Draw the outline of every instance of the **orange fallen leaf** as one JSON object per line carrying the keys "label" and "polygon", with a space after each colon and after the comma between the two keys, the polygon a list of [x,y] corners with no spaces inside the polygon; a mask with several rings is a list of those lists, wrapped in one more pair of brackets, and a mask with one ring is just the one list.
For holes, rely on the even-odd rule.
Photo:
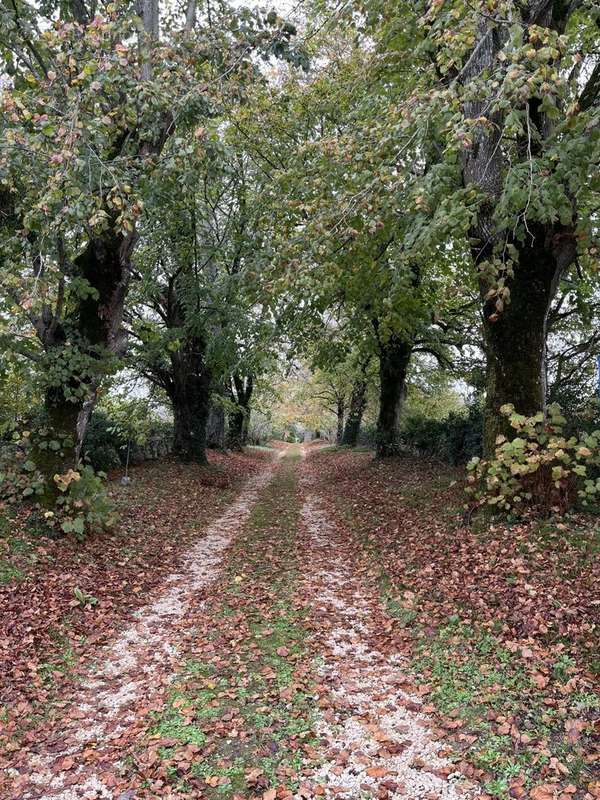
{"label": "orange fallen leaf", "polygon": [[556,794],[559,788],[559,784],[543,784],[532,789],[529,794],[530,800],[555,800]]}
{"label": "orange fallen leaf", "polygon": [[366,770],[367,775],[371,777],[380,778],[385,776],[388,774],[388,770],[383,767],[371,767]]}

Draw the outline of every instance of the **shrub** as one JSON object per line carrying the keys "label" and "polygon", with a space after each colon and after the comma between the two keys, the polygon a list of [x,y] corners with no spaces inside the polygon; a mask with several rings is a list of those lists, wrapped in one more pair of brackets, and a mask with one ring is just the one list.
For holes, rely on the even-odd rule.
{"label": "shrub", "polygon": [[47,511],[44,515],[49,524],[56,522],[65,533],[74,533],[78,538],[82,538],[86,532],[98,531],[111,528],[117,520],[114,507],[106,492],[104,480],[107,476],[103,473],[95,473],[91,466],[85,466],[77,470],[69,470],[63,475],[55,475],[54,480],[61,492],[56,504],[56,512]]}
{"label": "shrub", "polygon": [[454,465],[465,463],[472,457],[481,455],[483,420],[481,408],[475,403],[468,407],[466,414],[452,412],[444,419],[440,420],[414,415],[408,416],[403,422],[401,435],[403,443],[424,455],[442,460]]}
{"label": "shrub", "polygon": [[365,423],[363,422],[358,435],[357,444],[363,447],[375,448],[377,440],[377,428],[375,423],[371,422]]}
{"label": "shrub", "polygon": [[122,464],[120,453],[111,444],[102,444],[85,451],[85,456],[94,470],[106,473],[121,466]]}
{"label": "shrub", "polygon": [[[4,501],[12,504],[31,503],[32,517],[42,522],[48,534],[73,533],[80,539],[89,531],[111,528],[116,519],[112,503],[107,495],[104,484],[105,472],[96,472],[88,465],[76,470],[70,469],[65,474],[54,474],[52,491],[48,492],[48,482],[37,468],[30,455],[33,448],[40,449],[44,445],[54,450],[55,441],[40,433],[26,431],[22,433],[14,432],[15,449],[8,453],[0,475],[0,495]],[[46,498],[55,494],[57,488],[59,493],[52,510],[47,509]]]}
{"label": "shrub", "polygon": [[105,472],[118,467],[124,462],[127,449],[127,437],[122,432],[120,427],[110,420],[106,414],[98,410],[94,410],[86,432],[83,450],[84,459],[89,462],[94,469]]}
{"label": "shrub", "polygon": [[[2,450],[0,480],[0,494],[4,500],[10,503],[16,503],[23,500],[39,500],[47,493],[47,484],[46,479],[39,468],[40,459],[44,459],[47,453],[61,453],[63,447],[73,445],[69,437],[54,437],[53,433],[44,427],[22,430],[13,425],[9,431],[5,429],[6,436],[10,435],[11,443],[3,446]],[[34,453],[37,454],[34,462]]]}
{"label": "shrub", "polygon": [[553,512],[564,513],[578,501],[586,505],[600,494],[600,480],[596,471],[600,461],[600,430],[568,438],[564,434],[565,420],[558,405],[554,403],[548,407],[546,415],[540,412],[530,418],[516,413],[512,405],[502,406],[501,411],[518,435],[509,441],[503,434],[497,437],[494,458],[489,460],[472,459],[468,466],[469,471],[467,492],[474,498],[472,507],[487,506],[502,512],[521,515],[528,510],[546,516]]}
{"label": "shrub", "polygon": [[564,412],[564,407],[561,403],[561,407],[568,419],[566,430],[567,435],[582,435],[582,433],[591,433],[600,428],[600,398],[596,397],[588,398],[572,411],[569,410],[568,414]]}
{"label": "shrub", "polygon": [[135,404],[131,402],[123,404],[117,408],[115,403],[107,412],[100,409],[94,410],[86,433],[83,450],[84,459],[97,471],[107,472],[120,466],[125,466],[129,452],[129,463],[138,463],[167,455],[172,450],[173,428],[172,424],[162,420],[149,409],[142,407],[140,401]]}

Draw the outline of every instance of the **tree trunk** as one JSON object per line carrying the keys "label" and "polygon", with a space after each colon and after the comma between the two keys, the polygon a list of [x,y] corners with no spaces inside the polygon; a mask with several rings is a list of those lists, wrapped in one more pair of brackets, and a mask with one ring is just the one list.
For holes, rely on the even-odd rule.
{"label": "tree trunk", "polygon": [[60,492],[53,476],[63,474],[77,465],[78,459],[77,436],[77,424],[81,406],[69,400],[65,395],[63,387],[52,387],[45,392],[45,411],[49,434],[35,443],[32,452],[32,459],[43,476],[45,481],[43,492],[39,499],[42,505],[47,508],[53,507]]}
{"label": "tree trunk", "polygon": [[506,404],[512,404],[518,413],[532,415],[546,407],[546,347],[548,314],[561,276],[575,254],[574,237],[566,230],[563,236],[557,236],[556,227],[529,224],[531,237],[519,248],[519,260],[514,269],[514,277],[507,282],[510,292],[510,301],[498,315],[494,298],[486,300],[489,285],[482,281],[481,289],[487,362],[486,403],[484,419],[484,453],[486,457],[493,455],[497,436],[501,434],[508,436],[513,432],[505,417],[500,414],[500,408]]}
{"label": "tree trunk", "polygon": [[354,447],[357,445],[363,415],[366,403],[366,396],[367,384],[365,380],[359,379],[354,384],[351,395],[348,413],[342,439],[342,444],[347,446]]}
{"label": "tree trunk", "polygon": [[[45,501],[48,506],[58,494],[53,475],[63,473],[70,468],[76,468],[90,415],[95,403],[98,385],[101,379],[110,372],[112,358],[122,353],[126,340],[122,330],[123,307],[129,279],[130,256],[135,239],[134,235],[109,234],[103,238],[93,237],[73,263],[77,275],[84,279],[92,289],[81,298],[69,296],[68,303],[76,302],[71,312],[61,320],[59,308],[55,314],[49,307],[45,308],[36,323],[37,334],[44,348],[49,382],[43,399],[49,432],[49,441],[60,443],[60,449],[35,447],[33,454],[34,462],[46,479],[47,487]],[[60,376],[52,380],[52,376],[60,365]],[[65,372],[70,376],[66,379],[62,376]]]}
{"label": "tree trunk", "polygon": [[109,354],[119,354],[123,352],[126,340],[122,325],[124,304],[130,280],[130,259],[137,238],[136,234],[123,235],[115,234],[102,238],[93,238],[75,261],[79,273],[89,284],[93,290],[80,301],[77,312],[77,326],[79,334],[87,345],[98,350],[97,356],[103,356],[107,350]]}
{"label": "tree trunk", "polygon": [[393,334],[386,342],[381,342],[379,346],[380,402],[377,426],[376,457],[381,458],[397,455],[399,451],[399,420],[406,392],[406,382],[413,344]]}
{"label": "tree trunk", "polygon": [[[81,296],[81,285],[67,298],[63,298],[64,285],[60,287],[56,313],[46,306],[36,324],[36,329],[47,355],[58,345],[68,356],[67,343],[75,341],[75,345],[69,345],[75,355],[78,347],[85,364],[74,367],[80,371],[69,382],[70,388],[75,389],[69,396],[60,385],[51,387],[46,393],[45,408],[52,429],[56,434],[73,435],[73,418],[75,414],[74,449],[65,454],[62,468],[77,465],[90,416],[96,401],[98,386],[111,370],[108,358],[122,355],[127,342],[122,326],[123,312],[130,279],[131,255],[138,237],[137,230],[126,234],[117,233],[117,213],[108,218],[109,225],[106,234],[91,237],[82,252],[69,264],[60,248],[58,254],[64,272],[72,277],[82,278],[92,288]],[[140,140],[139,153],[142,158],[160,152],[172,128],[172,120],[169,113],[161,122],[157,138]],[[158,0],[140,0],[138,11],[141,15],[144,29],[149,37],[157,38],[159,18]],[[74,18],[86,25],[90,17],[81,0],[71,0],[70,10]],[[142,80],[148,79],[151,75],[149,63],[143,63],[142,68]],[[74,309],[62,321],[59,317],[70,303],[74,303]],[[105,360],[105,364],[85,365],[86,358],[90,362]],[[49,460],[39,456],[41,465]],[[127,142],[130,136],[123,136],[122,143]],[[119,155],[118,148],[111,158]],[[65,363],[69,368],[70,364],[67,358]]]}
{"label": "tree trunk", "polygon": [[231,398],[235,405],[235,409],[229,413],[228,420],[228,427],[227,444],[230,449],[239,451],[243,449],[247,442],[248,429],[251,410],[250,405],[254,387],[252,375],[244,377],[237,375],[232,376],[230,390]]}
{"label": "tree trunk", "polygon": [[229,449],[237,451],[241,451],[243,449],[244,423],[244,413],[242,409],[237,409],[229,413],[228,420],[228,426],[227,441]]}
{"label": "tree trunk", "polygon": [[247,444],[248,440],[249,429],[250,425],[251,409],[247,407],[242,426],[242,444],[244,448]]}
{"label": "tree trunk", "polygon": [[211,404],[209,411],[207,427],[207,445],[209,449],[221,450],[225,450],[225,413],[222,405]]}
{"label": "tree trunk", "polygon": [[338,446],[342,444],[344,427],[345,403],[343,398],[338,398],[337,402],[336,415],[337,420],[336,435],[336,443]]}
{"label": "tree trunk", "polygon": [[210,402],[210,374],[205,362],[205,344],[201,337],[190,337],[172,357],[173,378],[171,391],[174,419],[174,453],[177,459],[185,463],[207,464],[206,448],[207,444],[207,426]]}

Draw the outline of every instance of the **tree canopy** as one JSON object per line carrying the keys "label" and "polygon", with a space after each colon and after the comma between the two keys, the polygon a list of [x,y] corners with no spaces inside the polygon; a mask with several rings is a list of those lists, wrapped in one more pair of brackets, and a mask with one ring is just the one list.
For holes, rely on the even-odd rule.
{"label": "tree canopy", "polygon": [[[31,428],[31,454],[50,508],[58,497],[55,478],[78,466],[90,417],[99,397],[120,383],[123,368],[137,377],[174,415],[176,452],[182,460],[206,462],[206,445],[244,447],[253,412],[270,415],[275,394],[268,387],[306,373],[309,403],[319,400],[339,443],[356,444],[366,410],[378,456],[396,455],[405,445],[406,398],[443,391],[483,407],[483,451],[488,458],[513,429],[504,406],[531,417],[561,399],[577,419],[594,393],[597,306],[599,106],[598,12],[594,2],[448,2],[315,4],[299,13],[231,8],[225,3],[164,7],[155,0],[138,4],[39,4],[22,1],[1,6],[2,104],[0,166],[1,338],[7,399],[6,425]],[[30,397],[38,422],[26,419]]]}

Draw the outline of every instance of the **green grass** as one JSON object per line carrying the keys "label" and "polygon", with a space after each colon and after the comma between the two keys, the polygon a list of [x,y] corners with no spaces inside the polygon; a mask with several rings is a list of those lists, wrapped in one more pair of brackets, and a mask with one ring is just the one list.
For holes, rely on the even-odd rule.
{"label": "green grass", "polygon": [[572,704],[574,708],[580,712],[591,711],[600,711],[600,695],[587,692],[580,692],[572,696]]}
{"label": "green grass", "polygon": [[[496,724],[488,720],[489,714],[516,718],[520,734],[526,734],[533,740],[556,740],[561,723],[543,702],[543,696],[535,690],[529,677],[512,653],[502,647],[493,635],[479,631],[469,626],[454,622],[439,629],[433,641],[421,645],[414,667],[417,672],[425,675],[432,687],[430,698],[442,714],[461,720],[463,724],[461,731],[475,735],[476,739],[465,751],[470,761],[489,775],[484,782],[485,790],[495,798],[508,798],[511,779],[523,774],[528,782],[549,758],[529,748],[517,747],[511,735],[498,735]],[[569,779],[579,781],[585,766],[577,752],[561,737],[552,751],[569,769]],[[557,680],[563,680],[569,659],[561,659],[555,664]],[[584,696],[584,704],[592,701]]]}
{"label": "green grass", "polygon": [[[572,516],[567,516],[559,520],[553,519],[540,521],[532,531],[540,550],[549,549],[560,552],[568,549],[577,554],[576,563],[580,568],[588,564],[594,564],[600,555],[600,527],[597,523],[596,517],[578,519]],[[572,562],[567,559],[564,575],[568,577],[573,567]]]}
{"label": "green grass", "polygon": [[450,621],[449,624],[439,629],[434,640],[422,645],[414,666],[420,671],[426,671],[431,677],[435,686],[432,697],[442,713],[447,714],[460,708],[460,715],[469,721],[478,718],[486,709],[500,707],[514,711],[518,710],[521,701],[520,692],[530,684],[525,672],[516,663],[512,653],[501,647],[492,635],[478,632],[470,626]]}
{"label": "green grass", "polygon": [[5,585],[15,580],[20,580],[23,576],[23,572],[10,562],[1,559],[0,564],[0,585]]}
{"label": "green grass", "polygon": [[[161,713],[152,733],[165,739],[172,739],[183,745],[192,744],[200,746],[204,745],[207,737],[198,725],[187,723],[179,707],[174,704],[182,701],[186,706],[202,702],[200,696],[192,698],[181,692],[175,691],[170,696],[168,703]],[[173,751],[164,747],[162,751],[163,757],[168,758]],[[206,699],[210,699],[213,695],[209,694]],[[204,708],[209,706],[201,706]]]}
{"label": "green grass", "polygon": [[417,611],[413,609],[404,607],[396,600],[390,596],[386,596],[386,607],[387,613],[395,619],[403,627],[410,625],[417,617]]}
{"label": "green grass", "polygon": [[344,445],[329,444],[319,448],[315,447],[311,452],[311,457],[318,457],[328,455],[343,453],[374,453],[373,447],[363,445],[359,445],[352,447]]}

